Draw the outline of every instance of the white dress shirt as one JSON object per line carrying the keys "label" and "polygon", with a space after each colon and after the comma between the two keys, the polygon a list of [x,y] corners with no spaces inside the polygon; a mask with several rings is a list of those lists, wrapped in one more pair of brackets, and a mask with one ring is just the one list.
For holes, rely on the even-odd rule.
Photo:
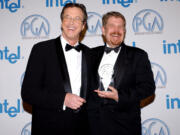
{"label": "white dress shirt", "polygon": [[[65,48],[66,44],[69,44],[63,37],[62,35],[60,38],[64,54],[66,63],[67,65],[68,72],[69,74],[70,82],[72,93],[73,94],[80,96],[81,80],[81,69],[82,65],[81,67],[82,57],[82,51],[79,52],[74,49],[68,50],[70,51],[65,51]],[[75,46],[78,45],[78,41],[75,45]],[[65,106],[62,108],[65,109]]]}
{"label": "white dress shirt", "polygon": [[[112,76],[114,72],[114,70],[113,69],[116,61],[121,49],[121,47],[120,47],[118,52],[116,53],[113,51],[111,51],[111,52],[107,54],[108,53],[104,52],[102,59],[99,66],[98,71],[101,81],[104,87],[104,88],[106,92],[108,88],[112,78]],[[107,47],[111,47],[108,45],[107,43]]]}

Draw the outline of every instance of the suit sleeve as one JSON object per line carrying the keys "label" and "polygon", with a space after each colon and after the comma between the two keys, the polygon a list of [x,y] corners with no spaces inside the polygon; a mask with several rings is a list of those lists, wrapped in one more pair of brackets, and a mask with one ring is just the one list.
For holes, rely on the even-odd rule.
{"label": "suit sleeve", "polygon": [[41,46],[37,45],[35,45],[32,49],[28,62],[26,69],[25,75],[22,86],[21,93],[21,94],[23,101],[28,103],[35,107],[41,108],[44,109],[57,109],[59,110],[63,108],[64,99],[65,95],[65,92],[61,91],[60,95],[55,92],[51,92],[56,88],[49,87],[48,88],[46,83],[45,85],[44,83],[46,63],[45,58],[46,60],[46,53],[42,51],[46,50]]}
{"label": "suit sleeve", "polygon": [[118,107],[122,108],[128,108],[132,106],[137,103],[139,104],[141,100],[142,100],[154,94],[155,90],[155,84],[153,76],[153,73],[151,69],[151,65],[149,60],[148,57],[147,53],[143,51],[142,53],[139,53],[135,56],[137,56],[136,62],[135,72],[134,76],[130,76],[133,77],[135,77],[135,83],[132,84],[134,85],[126,85],[125,87],[121,88],[118,89],[118,97],[119,95]]}

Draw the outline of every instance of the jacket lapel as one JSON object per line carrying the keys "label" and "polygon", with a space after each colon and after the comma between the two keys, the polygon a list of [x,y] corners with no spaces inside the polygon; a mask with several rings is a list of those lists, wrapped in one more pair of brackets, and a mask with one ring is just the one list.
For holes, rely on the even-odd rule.
{"label": "jacket lapel", "polygon": [[102,58],[104,53],[105,45],[98,48],[100,49],[96,51],[96,54],[98,54],[97,57],[97,62],[96,60],[97,64],[97,72],[96,70],[97,74],[96,72],[97,77],[96,77],[98,80],[97,79],[98,83],[98,88],[103,89],[104,89],[104,87],[100,79],[100,77],[98,71]]}
{"label": "jacket lapel", "polygon": [[105,45],[98,48],[100,49],[95,52],[98,54],[97,61],[98,65],[97,66],[99,67],[101,61],[104,53]]}
{"label": "jacket lapel", "polygon": [[128,64],[126,53],[126,47],[123,42],[121,45],[121,50],[115,63],[114,68],[114,84],[115,88],[118,88],[121,82],[125,72],[126,66],[127,62]]}
{"label": "jacket lapel", "polygon": [[58,58],[59,67],[62,75],[62,78],[64,86],[65,92],[67,92],[72,93],[70,81],[68,72],[67,68],[67,64],[66,63],[64,54],[62,46],[60,41],[60,37],[59,36],[56,40],[56,51]]}
{"label": "jacket lapel", "polygon": [[81,67],[82,65],[81,70],[81,87],[80,96],[85,99],[86,99],[87,91],[87,87],[88,76],[87,72],[88,73],[87,67],[87,63],[86,59],[87,61],[85,52],[84,48],[85,49],[83,45],[82,52],[82,62],[80,63],[82,63]]}

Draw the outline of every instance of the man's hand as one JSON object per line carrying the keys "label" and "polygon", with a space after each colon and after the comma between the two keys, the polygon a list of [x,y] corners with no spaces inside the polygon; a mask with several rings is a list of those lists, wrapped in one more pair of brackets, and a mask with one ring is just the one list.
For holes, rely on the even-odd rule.
{"label": "man's hand", "polygon": [[66,106],[70,108],[75,110],[79,108],[84,104],[82,103],[86,103],[86,100],[76,95],[71,93],[67,93],[65,97],[64,104]]}
{"label": "man's hand", "polygon": [[112,91],[101,91],[98,89],[99,90],[95,90],[93,91],[97,92],[98,96],[102,98],[106,98],[113,99],[118,102],[119,98],[118,97],[118,92],[114,87],[110,86],[108,88]]}

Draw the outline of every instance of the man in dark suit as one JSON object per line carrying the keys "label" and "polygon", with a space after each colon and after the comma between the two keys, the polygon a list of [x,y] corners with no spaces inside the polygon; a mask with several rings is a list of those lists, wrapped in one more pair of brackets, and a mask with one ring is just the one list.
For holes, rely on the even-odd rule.
{"label": "man in dark suit", "polygon": [[102,31],[105,41],[105,46],[101,46],[93,49],[94,56],[94,60],[91,85],[91,88],[88,100],[88,114],[90,127],[90,131],[91,135],[141,135],[141,124],[140,101],[154,94],[155,89],[155,85],[151,68],[147,53],[141,49],[133,47],[127,46],[124,44],[124,40],[126,31],[126,21],[124,17],[121,13],[117,12],[109,12],[103,16],[102,22],[103,24]]}
{"label": "man in dark suit", "polygon": [[62,35],[55,39],[38,43],[33,47],[30,55],[26,70],[21,92],[23,101],[28,103],[32,105],[32,135],[82,135],[87,134],[87,122],[86,124],[87,117],[85,107],[88,76],[87,74],[88,68],[88,58],[89,48],[80,43],[79,42],[80,35],[85,27],[87,19],[87,15],[85,6],[81,4],[73,3],[69,3],[63,8],[61,13],[62,31]]}

